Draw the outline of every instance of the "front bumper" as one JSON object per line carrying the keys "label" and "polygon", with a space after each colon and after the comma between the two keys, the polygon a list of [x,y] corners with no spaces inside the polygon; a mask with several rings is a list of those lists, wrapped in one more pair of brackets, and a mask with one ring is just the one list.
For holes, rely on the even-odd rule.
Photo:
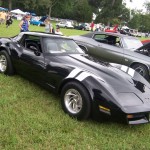
{"label": "front bumper", "polygon": [[128,124],[133,125],[140,124],[149,123],[150,121],[150,114],[148,111],[147,113],[143,113],[131,114],[126,115],[126,119]]}
{"label": "front bumper", "polygon": [[133,106],[132,108],[132,112],[130,111],[125,112],[120,109],[122,108],[117,108],[111,109],[107,106],[106,105],[102,105],[98,103],[94,102],[96,103],[93,103],[92,117],[96,119],[96,120],[100,120],[105,118],[109,118],[109,120],[113,120],[114,121],[123,123],[131,125],[143,124],[148,123],[150,122],[150,113],[149,109],[148,111],[144,110],[146,111],[136,111],[134,110],[133,112]]}

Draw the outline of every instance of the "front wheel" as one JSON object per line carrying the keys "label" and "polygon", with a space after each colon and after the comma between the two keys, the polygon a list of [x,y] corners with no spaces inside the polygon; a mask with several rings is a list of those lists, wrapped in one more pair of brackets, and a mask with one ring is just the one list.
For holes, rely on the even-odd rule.
{"label": "front wheel", "polygon": [[14,70],[12,65],[10,57],[6,51],[0,51],[0,72],[5,74],[8,75],[13,75],[14,74]]}
{"label": "front wheel", "polygon": [[132,66],[132,68],[145,78],[147,81],[149,78],[148,69],[146,68],[147,67],[141,64],[136,64]]}
{"label": "front wheel", "polygon": [[91,108],[91,102],[89,94],[85,88],[84,86],[77,82],[69,82],[71,83],[67,83],[63,88],[61,94],[61,101],[62,107],[65,113],[66,112],[69,116],[79,119],[77,120],[82,120],[86,119],[90,116]]}

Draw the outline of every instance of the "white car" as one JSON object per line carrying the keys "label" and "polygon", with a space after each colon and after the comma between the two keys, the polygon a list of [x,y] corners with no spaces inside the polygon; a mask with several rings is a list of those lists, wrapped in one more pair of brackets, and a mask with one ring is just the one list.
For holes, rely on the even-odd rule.
{"label": "white car", "polygon": [[65,21],[67,22],[60,22],[55,25],[58,26],[62,28],[74,28],[74,27],[70,21]]}

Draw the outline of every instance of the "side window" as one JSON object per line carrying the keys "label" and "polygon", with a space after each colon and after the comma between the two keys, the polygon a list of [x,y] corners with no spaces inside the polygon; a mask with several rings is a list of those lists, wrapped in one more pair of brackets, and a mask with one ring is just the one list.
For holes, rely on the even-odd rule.
{"label": "side window", "polygon": [[106,40],[106,35],[104,34],[96,34],[94,37],[95,40],[102,43],[108,43],[107,38]]}
{"label": "side window", "polygon": [[111,45],[116,46],[116,41],[117,37],[112,35],[106,35],[108,36],[104,39],[106,39],[108,44]]}
{"label": "side window", "polygon": [[20,44],[28,50],[31,51],[37,51],[42,52],[41,47],[40,37],[38,36],[29,35],[25,35],[23,39]]}

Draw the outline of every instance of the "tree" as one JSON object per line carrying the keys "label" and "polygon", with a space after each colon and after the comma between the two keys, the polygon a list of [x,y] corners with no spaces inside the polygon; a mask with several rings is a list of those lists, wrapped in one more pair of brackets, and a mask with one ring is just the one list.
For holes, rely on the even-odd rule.
{"label": "tree", "polygon": [[48,11],[48,16],[51,17],[52,8],[58,3],[58,0],[40,0],[40,5],[45,7]]}
{"label": "tree", "polygon": [[150,2],[146,2],[145,4],[144,2],[144,5],[146,9],[148,14],[150,14]]}
{"label": "tree", "polygon": [[87,0],[75,0],[74,4],[73,13],[74,11],[73,16],[73,18],[78,21],[81,22],[90,22],[92,20],[92,16],[93,16],[92,10],[90,6],[91,5],[89,5]]}
{"label": "tree", "polygon": [[60,0],[56,3],[58,4],[53,7],[52,16],[54,16],[60,18],[64,18],[73,19],[74,14],[73,9],[74,11],[74,1],[72,0],[67,0],[67,1],[65,0],[61,0],[60,2]]}
{"label": "tree", "polygon": [[8,0],[8,1],[9,7],[8,5],[9,10],[12,10],[12,0]]}
{"label": "tree", "polygon": [[114,18],[118,18],[118,15],[119,17],[122,13],[122,6],[123,8],[122,1],[120,0],[112,0],[110,4],[110,0],[104,0],[102,1],[101,2],[101,6],[100,4],[101,9],[98,9],[101,11],[98,11],[97,16],[96,22],[100,22],[110,25],[110,24]]}

